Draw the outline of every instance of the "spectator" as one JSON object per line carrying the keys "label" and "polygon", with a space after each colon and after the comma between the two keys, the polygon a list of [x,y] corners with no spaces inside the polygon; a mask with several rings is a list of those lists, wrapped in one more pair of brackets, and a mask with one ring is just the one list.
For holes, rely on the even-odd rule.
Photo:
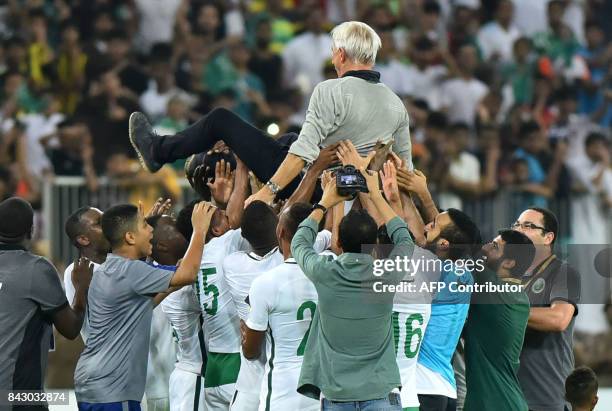
{"label": "spectator", "polygon": [[304,107],[302,110],[305,116],[305,109],[315,86],[323,80],[323,69],[325,62],[332,57],[332,41],[331,36],[323,29],[324,21],[324,16],[319,9],[314,9],[309,13],[305,22],[305,32],[295,37],[288,42],[283,50],[282,56],[284,73],[283,72],[284,84],[288,87],[298,87],[303,94],[304,98]]}
{"label": "spectator", "polygon": [[[470,136],[470,131],[468,126],[464,123],[454,123],[450,128],[447,138],[442,146],[442,157],[448,162],[440,169],[432,173],[441,177],[441,191],[439,194],[439,204],[442,209],[454,208],[458,209],[462,209],[462,196],[476,196],[480,194],[480,164],[478,158],[467,151],[468,143]],[[441,162],[436,162],[436,164],[441,164]]]}
{"label": "spectator", "polygon": [[174,71],[172,65],[172,48],[169,44],[157,43],[152,46],[149,60],[147,65],[151,76],[148,87],[140,97],[139,102],[141,107],[147,114],[155,122],[165,116],[169,101],[172,97],[179,96],[185,101],[191,100],[187,93],[175,86]]}
{"label": "spectator", "polygon": [[443,65],[439,63],[435,43],[425,37],[420,37],[415,40],[410,55],[412,64],[410,64],[404,80],[409,84],[406,88],[410,90],[410,95],[415,99],[424,99],[432,110],[439,110],[442,103],[442,97],[440,87],[448,72],[447,68]]}
{"label": "spectator", "polygon": [[119,77],[113,69],[108,69],[100,75],[92,86],[97,94],[84,101],[75,115],[84,120],[92,133],[93,148],[96,155],[94,159],[94,165],[97,173],[103,173],[106,159],[113,153],[119,151],[130,155],[129,143],[123,136],[131,111],[139,109],[136,97],[128,90],[124,88]]}
{"label": "spectator", "polygon": [[[561,411],[566,407],[563,397],[565,380],[575,366],[572,349],[574,318],[577,314],[577,305],[580,300],[580,277],[578,273],[554,254],[553,249],[559,230],[558,220],[554,214],[546,209],[534,207],[521,212],[512,227],[529,237],[536,247],[536,255],[530,267],[522,277],[522,283],[528,295],[531,307],[525,339],[520,359],[519,379],[524,394],[530,409]],[[548,370],[544,375],[541,370]]]}
{"label": "spectator", "polygon": [[601,133],[591,132],[585,140],[585,155],[580,156],[571,162],[570,169],[574,178],[574,195],[571,199],[571,210],[570,219],[572,244],[576,244],[573,262],[583,275],[583,288],[582,293],[584,300],[590,304],[580,304],[579,313],[576,323],[576,331],[585,334],[591,335],[609,331],[608,322],[603,314],[604,302],[610,297],[609,280],[593,271],[593,262],[601,249],[600,244],[612,244],[612,235],[607,225],[611,216],[612,204],[612,170],[610,166],[610,144],[608,138]]}
{"label": "spectator", "polygon": [[513,61],[505,63],[502,68],[502,79],[507,86],[511,89],[513,103],[519,105],[530,105],[533,99],[535,86],[534,79],[536,73],[536,63],[531,57],[532,44],[530,39],[526,37],[519,37],[514,43],[512,48],[513,52]]}
{"label": "spectator", "polygon": [[271,50],[272,31],[270,19],[261,19],[257,24],[255,34],[255,43],[248,66],[250,71],[261,79],[265,86],[265,94],[269,96],[272,95],[277,95],[281,93],[283,66],[282,58]]}
{"label": "spectator", "polygon": [[58,82],[58,92],[61,102],[62,112],[69,114],[73,114],[82,96],[86,78],[86,68],[88,61],[88,57],[82,50],[80,42],[80,35],[76,23],[72,22],[68,22],[63,25],[61,33],[62,39],[55,68]]}
{"label": "spectator", "polygon": [[58,124],[57,129],[57,134],[59,141],[59,146],[48,149],[47,153],[53,167],[54,174],[62,176],[85,176],[87,186],[89,190],[96,191],[98,187],[98,183],[93,164],[93,159],[94,153],[91,140],[91,135],[86,125],[82,123],[76,123],[70,120],[66,120]]}
{"label": "spectator", "polygon": [[478,58],[476,48],[470,45],[464,45],[459,48],[457,61],[459,72],[458,77],[445,82],[442,87],[442,105],[448,113],[449,120],[453,122],[466,122],[470,127],[474,125],[477,107],[488,91],[488,87],[482,82],[473,76],[478,64]]}
{"label": "spectator", "polygon": [[171,42],[173,35],[173,30],[178,10],[183,0],[169,0],[161,2],[154,0],[135,0],[136,13],[139,17],[138,26],[138,32],[136,38],[136,43],[141,51],[145,53],[149,51],[153,44],[162,42],[163,43]]}
{"label": "spectator", "polygon": [[106,51],[97,56],[95,63],[97,66],[103,65],[108,61],[118,75],[123,85],[137,95],[141,95],[147,88],[148,80],[141,67],[133,62],[130,53],[130,40],[124,31],[117,29],[107,33]]}
{"label": "spectator", "polygon": [[410,82],[410,74],[408,66],[399,59],[391,32],[386,32],[380,33],[382,46],[379,52],[375,69],[381,73],[381,80],[395,93],[401,97],[413,94]]}
{"label": "spectator", "polygon": [[[154,127],[155,131],[160,135],[169,134],[174,134],[184,129],[188,126],[188,118],[189,106],[182,95],[175,95],[169,99],[167,104],[166,115],[157,122]],[[179,172],[184,169],[185,160],[178,160],[171,164],[175,170]]]}
{"label": "spectator", "polygon": [[599,121],[602,126],[609,126],[612,122],[612,109],[609,102],[609,98],[606,98],[606,93],[609,88],[610,72],[610,65],[612,61],[612,45],[605,43],[605,37],[603,29],[593,21],[586,22],[586,46],[581,47],[577,54],[586,60],[590,74],[590,78],[584,80],[579,93],[579,113],[583,114],[599,116]]}
{"label": "spectator", "polygon": [[47,66],[51,63],[54,58],[54,54],[52,49],[48,40],[48,27],[45,15],[42,10],[31,10],[28,16],[28,25],[30,32],[30,41],[28,45],[28,59],[29,77],[35,89],[40,89],[49,85],[49,80]]}
{"label": "spectator", "polygon": [[565,9],[565,2],[562,0],[551,0],[547,5],[547,14],[548,26],[546,31],[536,33],[533,38],[535,49],[543,55],[549,57],[553,62],[555,68],[560,74],[566,68],[572,65],[574,55],[577,50],[579,45],[571,28],[563,22],[563,16]]}
{"label": "spectator", "polygon": [[46,154],[45,154],[41,140],[49,138],[55,134],[58,125],[64,120],[65,116],[60,112],[61,104],[58,97],[50,93],[44,95],[42,100],[44,108],[41,113],[32,113],[22,117],[22,121],[25,127],[26,147],[26,154],[28,171],[34,178],[41,178],[46,173],[52,171],[52,166]]}
{"label": "spectator", "polygon": [[586,367],[579,367],[572,372],[568,377],[565,383],[565,398],[571,405],[573,411],[593,411],[598,401],[598,384],[597,377],[591,369]]}
{"label": "spectator", "polygon": [[502,0],[497,3],[495,14],[495,20],[484,25],[478,32],[478,44],[484,60],[492,60],[495,62],[506,62],[511,61],[513,52],[512,51],[514,43],[520,36],[519,30],[512,24],[513,12],[514,7],[511,0]]}
{"label": "spectator", "polygon": [[258,111],[266,113],[269,109],[266,102],[263,94],[265,89],[262,80],[248,70],[248,64],[251,54],[245,43],[240,42],[231,45],[226,53],[220,56],[207,66],[205,76],[205,83],[210,93],[216,95],[221,91],[225,89],[231,89],[236,93],[237,99],[236,112],[248,122],[252,122]]}

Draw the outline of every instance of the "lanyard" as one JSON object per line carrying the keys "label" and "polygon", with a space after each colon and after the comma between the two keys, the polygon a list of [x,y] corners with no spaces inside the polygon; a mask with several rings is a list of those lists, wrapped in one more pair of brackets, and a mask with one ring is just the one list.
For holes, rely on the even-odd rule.
{"label": "lanyard", "polygon": [[544,270],[552,263],[552,261],[556,259],[556,255],[552,254],[547,259],[543,261],[536,271],[532,276],[524,285],[524,289],[527,289],[529,286],[533,281],[534,280],[541,275]]}

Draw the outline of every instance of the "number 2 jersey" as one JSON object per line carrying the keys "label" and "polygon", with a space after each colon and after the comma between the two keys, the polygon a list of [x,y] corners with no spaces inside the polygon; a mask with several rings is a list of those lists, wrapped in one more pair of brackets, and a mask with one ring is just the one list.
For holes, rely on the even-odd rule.
{"label": "number 2 jersey", "polygon": [[312,319],[315,313],[318,299],[316,289],[312,283],[304,274],[293,258],[289,258],[284,263],[261,275],[253,281],[249,295],[251,309],[246,324],[251,330],[266,331],[266,362],[259,406],[259,411],[318,410],[320,406],[319,401],[299,394],[297,388],[304,352]]}

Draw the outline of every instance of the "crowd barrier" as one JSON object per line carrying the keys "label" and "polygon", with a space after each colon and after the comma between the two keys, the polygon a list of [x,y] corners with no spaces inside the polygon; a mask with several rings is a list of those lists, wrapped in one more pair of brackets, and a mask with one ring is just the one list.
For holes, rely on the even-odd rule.
{"label": "crowd barrier", "polygon": [[[49,240],[49,246],[50,258],[54,261],[68,263],[76,257],[76,251],[64,233],[64,223],[70,214],[80,207],[87,205],[97,207],[103,210],[115,204],[128,201],[130,189],[118,186],[107,179],[101,179],[99,188],[97,192],[91,192],[86,188],[84,177],[64,177],[60,176],[49,179],[45,182],[43,196],[43,228],[44,238]],[[474,219],[480,229],[484,240],[489,240],[494,237],[499,229],[508,228],[517,217],[520,207],[515,196],[509,191],[501,190],[494,195],[472,200],[467,199],[463,201],[462,209]],[[556,213],[560,222],[560,243],[570,242],[571,233],[570,208],[572,202],[567,199],[550,200],[548,207]],[[181,178],[179,182],[183,192],[182,199],[177,208],[194,198],[195,194],[186,180]],[[608,225],[612,233],[612,219],[608,219]]]}

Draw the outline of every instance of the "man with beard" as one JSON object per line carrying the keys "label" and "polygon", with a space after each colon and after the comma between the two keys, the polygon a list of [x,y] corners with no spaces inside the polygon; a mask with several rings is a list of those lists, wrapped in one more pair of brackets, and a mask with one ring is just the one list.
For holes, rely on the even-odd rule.
{"label": "man with beard", "polygon": [[[79,257],[84,257],[90,260],[94,267],[94,271],[103,263],[106,258],[107,253],[110,252],[110,244],[102,232],[101,221],[103,213],[98,209],[93,207],[85,206],[77,210],[68,217],[65,224],[65,231],[72,244],[76,247],[79,253]],[[73,301],[75,294],[75,288],[72,281],[72,274],[74,267],[74,263],[72,263],[64,270],[64,281],[65,293],[68,301]],[[85,315],[81,331],[81,335],[85,343],[88,335],[88,319]]]}
{"label": "man with beard", "polygon": [[[527,411],[528,407],[518,381],[518,373],[519,359],[529,315],[529,300],[526,293],[521,291],[496,291],[473,294],[467,322],[464,328],[466,367],[467,393],[464,410],[484,410],[493,409],[513,411]],[[482,247],[482,254],[486,261],[486,266],[482,271],[474,270],[473,275],[477,284],[489,283],[502,286],[506,283],[520,285],[522,276],[529,267],[535,255],[535,247],[530,239],[521,232],[503,229],[495,239]],[[490,338],[493,333],[496,337],[494,342]]]}

